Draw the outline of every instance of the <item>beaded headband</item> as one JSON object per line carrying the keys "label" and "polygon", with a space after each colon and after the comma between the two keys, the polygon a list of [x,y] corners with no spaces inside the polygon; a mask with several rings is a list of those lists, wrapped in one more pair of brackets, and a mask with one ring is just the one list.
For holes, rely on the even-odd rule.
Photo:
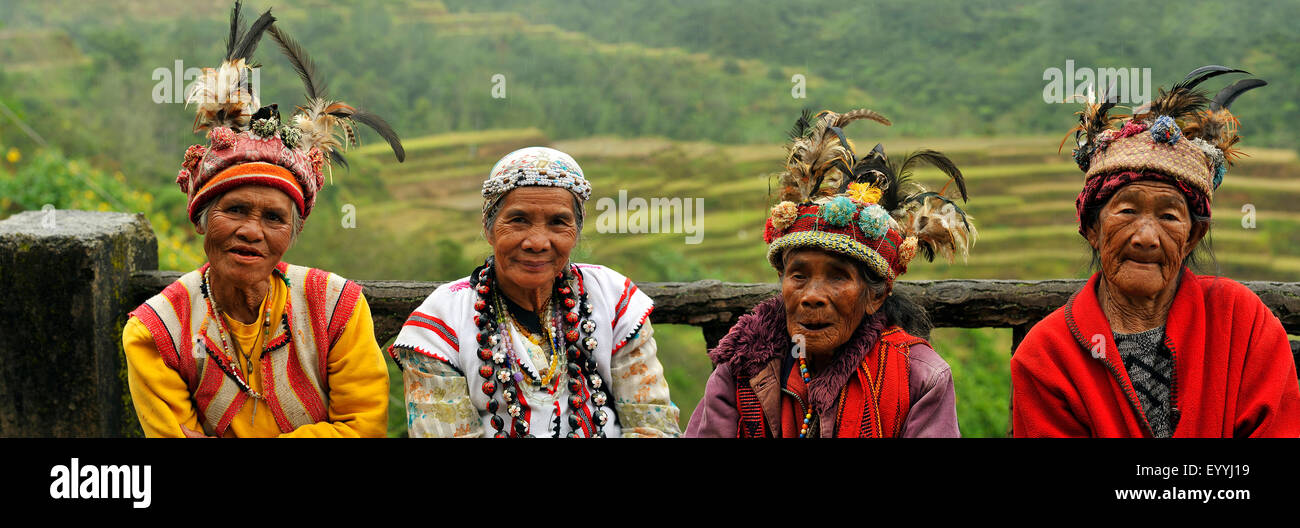
{"label": "beaded headband", "polygon": [[547,147],[527,147],[510,153],[497,162],[491,170],[489,178],[483,183],[482,192],[484,199],[483,212],[485,217],[505,194],[519,187],[534,186],[556,187],[568,190],[584,202],[591,196],[591,185],[585,178],[581,169],[575,160],[567,154]]}

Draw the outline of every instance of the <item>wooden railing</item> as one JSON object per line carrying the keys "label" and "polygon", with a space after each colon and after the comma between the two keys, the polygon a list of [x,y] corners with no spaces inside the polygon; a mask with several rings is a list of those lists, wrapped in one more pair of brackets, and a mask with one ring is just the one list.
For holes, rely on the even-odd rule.
{"label": "wooden railing", "polygon": [[[126,366],[121,347],[121,331],[130,311],[179,277],[180,273],[158,271],[157,242],[151,227],[142,215],[77,211],[38,211],[18,214],[0,222],[0,320],[6,329],[0,333],[0,436],[135,436],[141,434],[126,384]],[[899,281],[894,289],[927,310],[935,327],[1012,328],[1014,348],[1032,325],[1063,304],[1083,285],[1080,280],[942,280],[938,281]],[[778,292],[775,284],[727,283],[709,280],[686,283],[641,283],[639,287],[657,301],[653,319],[656,323],[700,326],[708,346],[713,348],[739,316]],[[396,334],[408,316],[440,282],[361,281],[372,311],[377,339],[385,344]],[[1246,282],[1292,334],[1300,334],[1300,283]]]}
{"label": "wooden railing", "polygon": [[[928,311],[934,327],[986,328],[1012,328],[1014,348],[1034,324],[1062,305],[1083,286],[1084,280],[1053,279],[1049,280],[968,280],[898,281],[894,293],[904,295]],[[778,294],[777,284],[729,283],[710,279],[686,283],[639,283],[638,287],[657,302],[652,320],[657,324],[682,324],[700,327],[710,349],[717,344],[737,318],[762,301]],[[364,293],[370,305],[377,338],[382,343],[393,337],[409,315],[441,282],[363,281]],[[1277,315],[1289,333],[1300,334],[1300,283],[1264,282],[1245,282]],[[179,272],[143,271],[134,274],[131,281],[136,299],[143,302],[179,277]]]}

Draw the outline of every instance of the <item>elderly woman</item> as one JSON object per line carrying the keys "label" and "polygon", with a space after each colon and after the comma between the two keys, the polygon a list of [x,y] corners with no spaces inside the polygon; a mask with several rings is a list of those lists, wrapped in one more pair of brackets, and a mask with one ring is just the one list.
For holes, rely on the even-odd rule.
{"label": "elderly woman", "polygon": [[[389,383],[383,356],[375,340],[369,308],[358,284],[324,271],[286,264],[282,259],[310,213],[323,177],[324,160],[331,156],[331,127],[353,125],[325,112],[320,99],[311,100],[294,125],[280,123],[274,105],[254,111],[257,99],[248,80],[247,52],[271,19],[269,12],[230,45],[225,63],[201,77],[190,101],[200,104],[195,129],[208,129],[209,146],[190,146],[177,181],[188,196],[188,216],[203,237],[208,263],[188,273],[132,312],[122,333],[131,397],[147,437],[377,437],[386,434]],[[273,28],[275,39],[287,43],[287,38]]]}
{"label": "elderly woman", "polygon": [[623,275],[603,266],[571,263],[569,258],[582,230],[584,210],[591,188],[577,163],[568,155],[550,148],[532,147],[512,152],[496,163],[483,187],[483,230],[493,254],[467,277],[438,287],[410,316],[389,351],[403,369],[409,434],[414,437],[658,437],[679,435],[678,409],[671,404],[649,319],[654,302]]}
{"label": "elderly woman", "polygon": [[1235,153],[1236,122],[1226,106],[1242,91],[1265,83],[1251,78],[1228,87],[1212,100],[1192,89],[1208,77],[1240,71],[1208,66],[1193,73],[1116,129],[1111,124],[1124,119],[1105,115],[1113,103],[1088,104],[1076,129],[1083,138],[1074,155],[1088,180],[1077,201],[1081,234],[1086,238],[1101,268],[1070,301],[1031,329],[1010,361],[1013,386],[1013,433],[1021,437],[1231,437],[1300,435],[1300,396],[1294,363],[1283,326],[1254,293],[1231,279],[1196,275],[1187,267],[1209,229],[1210,201]]}
{"label": "elderly woman", "polygon": [[854,120],[866,118],[888,125],[890,121],[866,109],[841,115],[827,111],[814,116],[805,113],[796,124],[786,170],[782,177],[783,201],[773,208],[765,230],[769,261],[779,274],[781,293],[741,317],[710,355],[716,366],[688,426],[687,437],[959,437],[953,382],[948,364],[918,334],[928,334],[930,321],[922,309],[891,291],[896,278],[904,273],[919,247],[932,259],[935,252],[964,254],[975,233],[963,211],[941,193],[901,192],[913,163],[928,160],[952,176],[965,199],[964,180],[949,159],[934,151],[920,151],[891,164],[880,145],[859,159],[840,129]]}

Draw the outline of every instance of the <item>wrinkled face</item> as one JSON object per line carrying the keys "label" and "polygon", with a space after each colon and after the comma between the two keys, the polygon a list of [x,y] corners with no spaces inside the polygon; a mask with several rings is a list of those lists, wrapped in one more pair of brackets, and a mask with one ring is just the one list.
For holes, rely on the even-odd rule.
{"label": "wrinkled face", "polygon": [[232,190],[219,197],[209,212],[206,231],[201,226],[198,231],[204,235],[204,247],[213,275],[238,284],[251,284],[268,278],[293,239],[292,213],[295,205],[287,194],[271,187],[247,185]]}
{"label": "wrinkled face", "polygon": [[1176,187],[1162,182],[1138,181],[1123,187],[1100,210],[1098,220],[1087,232],[1088,242],[1099,252],[1103,277],[1119,294],[1131,297],[1152,297],[1175,284],[1184,261],[1205,233],[1206,226],[1193,221],[1185,199]]}
{"label": "wrinkled face", "polygon": [[495,255],[497,277],[507,283],[525,289],[538,289],[550,285],[557,274],[567,265],[569,256],[578,238],[577,220],[573,206],[573,196],[568,190],[552,187],[521,187],[510,192],[504,197],[498,213],[492,225],[488,226],[486,235]]}
{"label": "wrinkled face", "polygon": [[888,294],[888,289],[881,295],[874,294],[868,283],[850,259],[817,249],[795,249],[786,252],[781,279],[782,297],[786,313],[787,331],[792,336],[803,334],[808,354],[822,355],[832,352],[849,340],[865,315],[873,314],[880,308]]}

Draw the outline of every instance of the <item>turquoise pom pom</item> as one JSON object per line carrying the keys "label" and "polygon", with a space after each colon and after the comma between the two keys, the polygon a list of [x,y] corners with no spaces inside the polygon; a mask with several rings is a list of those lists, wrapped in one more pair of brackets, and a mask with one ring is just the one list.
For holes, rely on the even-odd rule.
{"label": "turquoise pom pom", "polygon": [[889,214],[884,208],[876,204],[872,204],[864,208],[859,215],[858,225],[865,235],[869,238],[875,239],[883,237],[887,233],[889,226]]}
{"label": "turquoise pom pom", "polygon": [[1226,164],[1222,163],[1217,163],[1215,166],[1215,173],[1213,179],[1213,188],[1217,190],[1217,189],[1221,184],[1226,173]]}
{"label": "turquoise pom pom", "polygon": [[835,226],[847,226],[851,221],[856,208],[855,204],[849,198],[842,196],[838,196],[821,206],[819,213],[822,219]]}

